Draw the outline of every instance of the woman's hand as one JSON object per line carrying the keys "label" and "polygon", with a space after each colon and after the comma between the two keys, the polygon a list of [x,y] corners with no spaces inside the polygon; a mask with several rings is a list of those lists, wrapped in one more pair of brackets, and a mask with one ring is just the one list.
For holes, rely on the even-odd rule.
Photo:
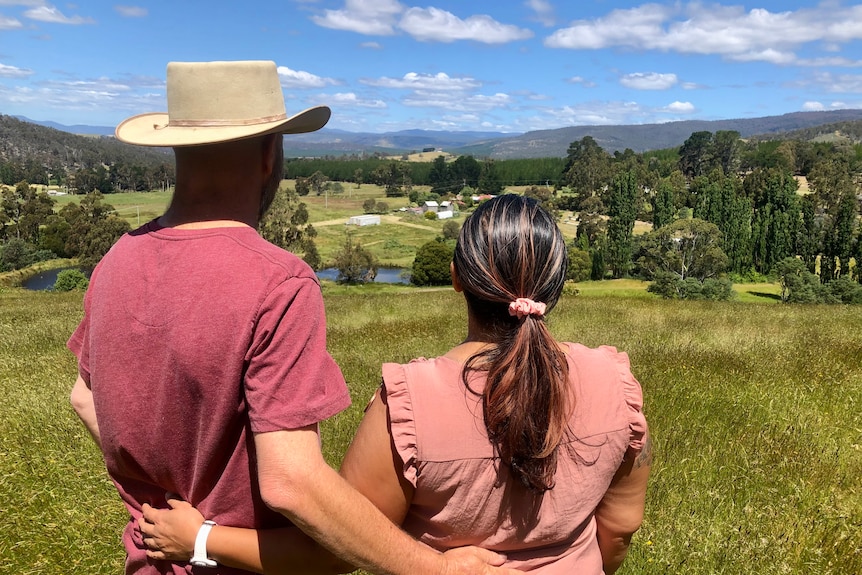
{"label": "woman's hand", "polygon": [[188,561],[193,555],[196,536],[204,520],[202,514],[189,503],[178,498],[168,498],[167,502],[171,509],[156,509],[147,504],[142,506],[143,516],[137,521],[144,541],[148,548],[147,554],[151,559],[178,561]]}

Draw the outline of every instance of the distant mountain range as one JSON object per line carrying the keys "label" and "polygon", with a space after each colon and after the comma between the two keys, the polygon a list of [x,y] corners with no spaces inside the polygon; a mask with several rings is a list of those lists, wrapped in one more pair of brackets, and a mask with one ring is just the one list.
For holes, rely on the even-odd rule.
{"label": "distant mountain range", "polygon": [[[472,132],[415,130],[381,133],[357,133],[325,128],[316,132],[285,137],[286,157],[365,155],[377,153],[391,155],[420,151],[427,148],[441,149],[456,155],[469,155],[499,159],[565,157],[570,144],[588,135],[609,152],[622,151],[628,148],[638,152],[678,147],[696,131],[738,131],[743,138],[782,139],[782,134],[804,131],[807,139],[835,131],[847,123],[862,122],[862,109],[801,112],[769,117],[707,121],[694,120],[642,125],[602,126],[577,126],[515,134],[495,132]],[[20,117],[23,121],[74,134],[86,135],[113,136],[113,128],[86,125],[66,126],[52,122],[39,122]]]}

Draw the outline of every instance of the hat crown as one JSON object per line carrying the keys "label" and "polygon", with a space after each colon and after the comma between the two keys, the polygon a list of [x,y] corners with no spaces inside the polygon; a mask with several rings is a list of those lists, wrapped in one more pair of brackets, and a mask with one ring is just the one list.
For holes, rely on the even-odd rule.
{"label": "hat crown", "polygon": [[225,62],[170,62],[167,68],[167,96],[169,125],[187,125],[191,122],[201,125],[226,125],[239,123],[245,125],[268,122],[286,118],[284,100],[275,63],[271,61],[229,61]]}

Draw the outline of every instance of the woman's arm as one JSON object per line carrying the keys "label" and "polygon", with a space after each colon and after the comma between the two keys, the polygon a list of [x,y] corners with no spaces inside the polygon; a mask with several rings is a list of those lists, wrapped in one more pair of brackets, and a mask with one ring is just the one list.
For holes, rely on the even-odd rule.
{"label": "woman's arm", "polygon": [[[269,573],[315,573],[322,574],[345,573],[352,571],[353,567],[335,557],[296,527],[258,530],[217,525],[210,532],[207,541],[207,555],[220,564],[264,574]],[[143,517],[138,521],[145,543],[149,548],[147,555],[152,559],[176,561],[189,561],[193,553],[195,538],[205,518],[189,503],[178,499],[168,498],[169,509],[157,509],[145,504],[143,508]]]}
{"label": "woman's arm", "polygon": [[640,451],[628,451],[610,486],[596,510],[597,537],[602,557],[605,575],[611,575],[616,572],[626,556],[632,535],[639,529],[643,520],[647,484],[652,460],[652,446],[651,439],[648,434]]}
{"label": "woman's arm", "polygon": [[[351,571],[353,567],[337,559],[297,528],[261,530],[235,528],[218,525],[211,530],[207,542],[208,555],[221,564],[261,573],[278,573],[287,570],[324,573],[342,573]],[[412,486],[399,474],[402,464],[394,449],[389,433],[387,410],[378,390],[371,403],[344,458],[340,473],[351,485],[374,504],[397,526],[402,523],[412,498]],[[139,526],[150,550],[148,554],[151,558],[187,562],[192,556],[196,535],[205,518],[189,503],[176,499],[168,499],[169,509],[155,509],[145,504]]]}
{"label": "woman's arm", "polygon": [[352,442],[349,447],[342,462],[340,473],[354,488],[367,498],[396,525],[402,525],[413,497],[413,486],[405,479],[400,471],[404,465],[395,449],[390,433],[387,408],[378,389],[369,405]]}

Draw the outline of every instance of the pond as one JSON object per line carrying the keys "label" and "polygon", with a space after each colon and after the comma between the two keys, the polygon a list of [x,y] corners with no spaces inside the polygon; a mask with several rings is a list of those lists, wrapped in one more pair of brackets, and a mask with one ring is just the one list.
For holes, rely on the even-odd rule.
{"label": "pond", "polygon": [[[31,290],[49,290],[54,287],[58,273],[66,269],[79,269],[81,268],[70,268],[66,267],[47,270],[31,277],[22,283],[22,287]],[[374,282],[378,283],[410,284],[408,275],[410,270],[402,268],[379,268]],[[326,268],[317,272],[317,276],[321,279],[336,281],[339,271],[335,268]],[[88,269],[82,269],[82,270],[88,278],[92,271]]]}
{"label": "pond", "polygon": [[[409,284],[409,276],[410,270],[402,268],[384,268],[380,267],[374,281],[376,283],[386,283]],[[316,275],[321,279],[336,281],[338,276],[338,270],[335,268],[328,268],[317,271]]]}
{"label": "pond", "polygon": [[71,267],[65,267],[61,268],[57,268],[44,271],[33,276],[22,282],[22,287],[29,290],[39,291],[44,290],[49,290],[53,288],[59,273],[68,269],[77,269],[85,274],[89,278],[92,272],[92,269],[87,269]]}

